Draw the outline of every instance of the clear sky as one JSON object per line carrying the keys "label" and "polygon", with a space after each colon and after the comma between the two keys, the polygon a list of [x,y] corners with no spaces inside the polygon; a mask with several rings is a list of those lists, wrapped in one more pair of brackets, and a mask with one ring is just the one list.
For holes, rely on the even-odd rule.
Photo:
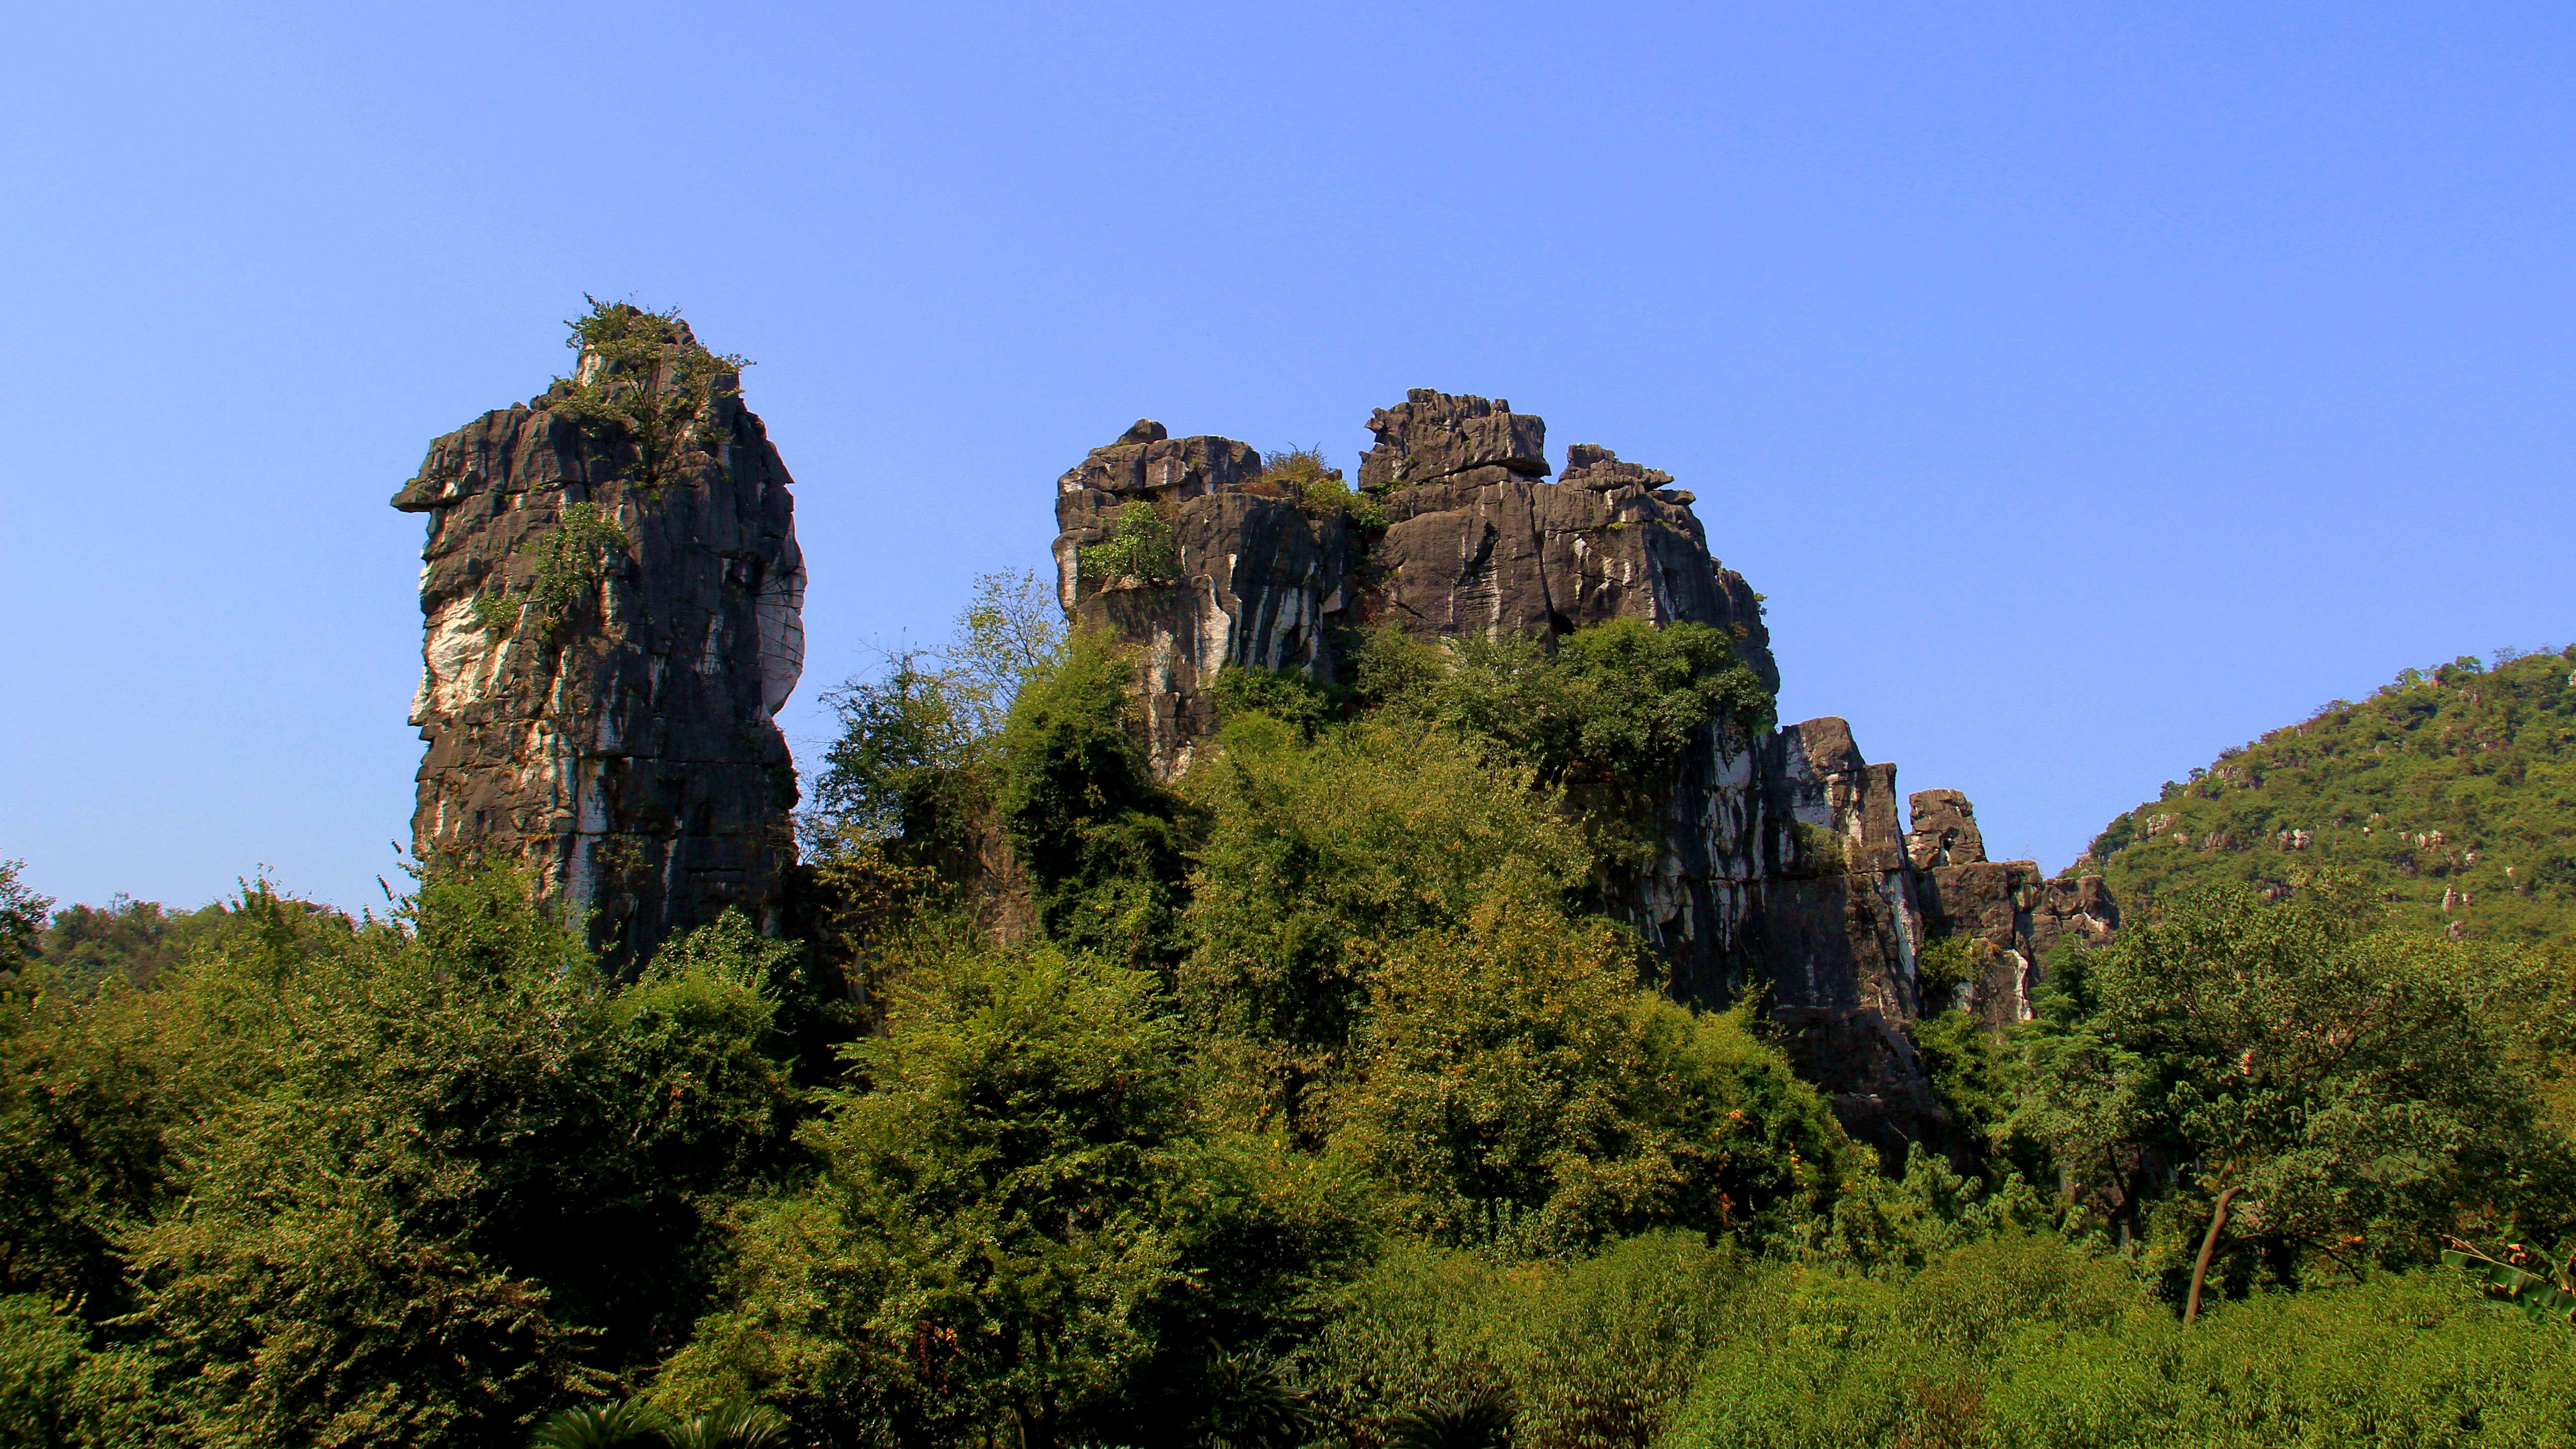
{"label": "clear sky", "polygon": [[745,387],[793,472],[811,581],[807,683],[782,721],[807,758],[825,725],[814,696],[885,642],[942,638],[976,572],[1047,563],[1053,477],[1140,415],[1269,447],[1318,442],[1348,467],[1370,411],[1418,385],[1501,397],[1548,420],[1550,451],[1598,441],[1695,489],[1714,549],[1768,596],[1788,719],[1839,713],[1907,788],[1965,789],[1995,850],[2062,867],[2107,819],[2229,746],[2418,664],[2576,636],[2576,9],[2560,5],[1117,5],[105,5],[18,11],[0,104],[0,288],[9,347],[0,403],[0,850],[55,896],[205,902],[265,864],[285,886],[353,907],[375,900],[412,805],[420,520],[385,506],[436,435],[543,389],[584,292],[683,308],[708,344],[757,359]]}

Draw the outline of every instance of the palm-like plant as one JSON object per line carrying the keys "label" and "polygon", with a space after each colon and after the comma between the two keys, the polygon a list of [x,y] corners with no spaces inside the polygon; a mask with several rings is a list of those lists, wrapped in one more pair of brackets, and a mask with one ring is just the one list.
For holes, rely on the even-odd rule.
{"label": "palm-like plant", "polygon": [[2555,1252],[2544,1252],[2511,1242],[2491,1251],[2469,1240],[2451,1238],[2451,1247],[2440,1254],[2443,1263],[2464,1270],[2494,1298],[2515,1304],[2535,1322],[2576,1323],[2576,1240],[2561,1243]]}
{"label": "palm-like plant", "polygon": [[677,1424],[663,1434],[664,1442],[674,1449],[759,1449],[777,1443],[785,1434],[789,1422],[776,1410],[757,1404],[735,1403],[724,1405]]}
{"label": "palm-like plant", "polygon": [[1468,1392],[1400,1414],[1387,1423],[1387,1443],[1394,1449],[1508,1449],[1516,1416],[1506,1396],[1490,1388]]}
{"label": "palm-like plant", "polygon": [[1314,1414],[1284,1368],[1277,1361],[1214,1347],[1204,1383],[1212,1403],[1204,1436],[1208,1449],[1293,1449],[1308,1442],[1316,1427]]}
{"label": "palm-like plant", "polygon": [[574,1406],[558,1412],[544,1421],[530,1438],[530,1449],[603,1449],[661,1437],[674,1423],[668,1415],[640,1398]]}
{"label": "palm-like plant", "polygon": [[608,1449],[622,1445],[659,1444],[671,1449],[758,1449],[779,1442],[788,1427],[785,1417],[765,1406],[741,1403],[726,1404],[682,1421],[639,1398],[568,1408],[549,1417],[532,1435],[529,1449]]}

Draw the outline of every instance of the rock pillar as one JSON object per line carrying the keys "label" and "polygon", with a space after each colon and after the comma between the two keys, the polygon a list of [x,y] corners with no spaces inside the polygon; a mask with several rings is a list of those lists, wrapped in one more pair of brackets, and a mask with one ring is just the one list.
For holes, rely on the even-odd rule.
{"label": "rock pillar", "polygon": [[[428,519],[421,587],[425,673],[410,716],[428,746],[418,776],[413,849],[425,863],[481,854],[524,866],[549,901],[591,917],[594,942],[613,959],[639,960],[670,936],[739,906],[764,930],[776,931],[794,846],[790,817],[798,791],[787,745],[773,721],[801,675],[804,563],[795,536],[789,473],[726,373],[714,378],[694,416],[633,421],[601,410],[568,382],[439,438],[392,506]],[[674,386],[684,360],[710,361],[675,318],[654,387]],[[601,363],[587,355],[576,378],[594,381]]]}

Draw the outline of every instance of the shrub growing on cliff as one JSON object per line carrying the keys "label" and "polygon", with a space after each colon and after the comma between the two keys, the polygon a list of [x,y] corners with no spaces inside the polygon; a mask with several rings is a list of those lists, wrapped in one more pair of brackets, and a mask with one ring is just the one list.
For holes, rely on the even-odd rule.
{"label": "shrub growing on cliff", "polygon": [[473,606],[478,622],[490,634],[507,633],[524,614],[533,613],[543,637],[551,639],[570,621],[574,611],[593,596],[610,558],[623,554],[632,544],[594,502],[582,501],[564,506],[556,527],[520,545],[533,546],[539,561],[524,585],[514,590],[504,581],[476,596]]}
{"label": "shrub growing on cliff", "polygon": [[1148,585],[1175,582],[1179,565],[1178,549],[1173,529],[1151,502],[1137,498],[1122,505],[1110,524],[1105,539],[1082,549],[1078,558],[1085,573],[1109,584],[1131,578]]}
{"label": "shrub growing on cliff", "polygon": [[635,447],[637,457],[630,480],[650,491],[665,487],[714,462],[711,451],[723,441],[714,429],[712,411],[716,401],[739,394],[738,377],[750,361],[737,355],[717,355],[700,345],[676,307],[658,313],[623,302],[602,302],[586,295],[589,311],[568,323],[567,346],[585,359],[572,377],[558,377],[544,402],[594,428],[609,430]]}
{"label": "shrub growing on cliff", "polygon": [[1378,501],[1349,487],[1340,470],[1327,466],[1320,446],[1281,449],[1265,455],[1261,480],[1278,485],[1312,517],[1323,518],[1342,516],[1363,533],[1383,532],[1389,525],[1387,516]]}
{"label": "shrub growing on cliff", "polygon": [[1686,622],[1658,629],[1633,619],[1617,619],[1547,642],[1522,634],[1451,640],[1445,654],[1391,633],[1368,638],[1354,660],[1359,695],[1379,707],[1425,717],[1486,745],[1501,760],[1528,767],[1542,786],[1565,790],[1605,866],[1634,867],[1651,848],[1662,793],[1683,754],[1704,731],[1719,727],[1739,742],[1772,725],[1773,700],[1718,630]]}
{"label": "shrub growing on cliff", "polygon": [[1737,663],[1725,635],[1704,625],[1682,623],[1660,628],[1623,617],[1568,634],[1550,651],[1528,636],[1470,637],[1456,642],[1457,667],[1436,691],[1432,709],[1438,718],[1495,745],[1535,770],[1542,784],[1598,783],[1611,787],[1624,800],[1643,796],[1701,731],[1720,721],[1747,738],[1772,724],[1772,699],[1750,670]]}

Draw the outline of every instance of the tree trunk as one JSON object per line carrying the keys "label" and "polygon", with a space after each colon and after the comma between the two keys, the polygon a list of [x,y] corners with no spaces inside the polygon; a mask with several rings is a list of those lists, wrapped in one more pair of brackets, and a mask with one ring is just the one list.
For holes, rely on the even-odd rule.
{"label": "tree trunk", "polygon": [[2184,1322],[2189,1324],[2196,1321],[2207,1272],[2214,1254],[2215,1247],[2226,1220],[2230,1204],[2242,1189],[2233,1185],[2223,1190],[2217,1198],[2209,1225],[2195,1263],[2189,1289]]}

